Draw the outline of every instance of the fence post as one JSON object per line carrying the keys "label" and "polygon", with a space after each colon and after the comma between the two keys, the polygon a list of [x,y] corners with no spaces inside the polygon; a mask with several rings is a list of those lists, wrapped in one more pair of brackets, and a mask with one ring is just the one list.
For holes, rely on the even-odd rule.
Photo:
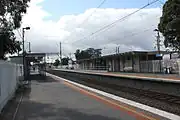
{"label": "fence post", "polygon": [[178,60],[177,60],[179,73],[180,76],[180,59]]}
{"label": "fence post", "polygon": [[162,72],[161,68],[162,66],[161,64],[161,60],[159,60],[159,61],[160,73]]}
{"label": "fence post", "polygon": [[4,45],[2,44],[4,44],[3,40],[0,40],[0,59],[3,59],[4,57]]}
{"label": "fence post", "polygon": [[134,57],[133,53],[131,53],[132,61],[132,72],[134,72],[134,58],[132,57]]}
{"label": "fence post", "polygon": [[139,61],[139,72],[141,72],[141,64],[140,59],[140,55],[138,55]]}

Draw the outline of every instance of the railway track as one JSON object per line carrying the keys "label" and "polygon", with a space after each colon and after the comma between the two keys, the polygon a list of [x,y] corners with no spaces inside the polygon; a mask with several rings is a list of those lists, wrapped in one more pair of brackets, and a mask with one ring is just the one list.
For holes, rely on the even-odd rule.
{"label": "railway track", "polygon": [[[172,104],[180,105],[180,97],[169,95],[155,92],[142,90],[128,87],[118,85],[114,84],[107,83],[94,80],[90,80],[80,79],[82,80],[93,85],[96,85],[112,89],[112,90],[117,91],[130,92],[130,93],[140,97],[142,97],[142,96],[151,98],[159,100]],[[78,82],[77,79],[76,82]]]}
{"label": "railway track", "polygon": [[[125,97],[125,98],[134,100],[141,103],[146,104],[150,106],[158,108],[176,114],[180,115],[180,97],[176,96],[169,95],[156,92],[148,91],[149,90],[144,90],[122,86],[116,84],[106,83],[108,82],[103,82],[99,80],[97,80],[85,78],[81,76],[73,76],[62,74],[60,74],[56,72],[50,72],[50,73],[70,80],[75,82],[79,83],[98,89],[114,94],[118,96]],[[124,95],[127,94],[129,95]]]}

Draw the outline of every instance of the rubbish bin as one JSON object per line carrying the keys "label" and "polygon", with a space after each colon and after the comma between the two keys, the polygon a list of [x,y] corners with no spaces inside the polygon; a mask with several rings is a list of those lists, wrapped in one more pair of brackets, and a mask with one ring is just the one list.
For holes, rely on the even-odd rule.
{"label": "rubbish bin", "polygon": [[167,74],[170,74],[171,72],[171,67],[167,67]]}
{"label": "rubbish bin", "polygon": [[164,74],[167,74],[167,72],[168,74],[167,67],[162,68],[164,69]]}
{"label": "rubbish bin", "polygon": [[164,74],[171,74],[171,72],[172,68],[170,67],[164,67]]}

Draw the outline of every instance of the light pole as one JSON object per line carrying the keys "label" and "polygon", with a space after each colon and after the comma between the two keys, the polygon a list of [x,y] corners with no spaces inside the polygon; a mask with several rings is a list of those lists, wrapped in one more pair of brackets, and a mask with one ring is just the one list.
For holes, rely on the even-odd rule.
{"label": "light pole", "polygon": [[[156,32],[157,32],[157,41],[156,39],[157,43],[157,50],[159,55],[157,56],[160,57],[161,52],[160,51],[160,33],[158,29],[153,30]],[[161,60],[159,59],[160,69],[160,73],[161,71]]]}
{"label": "light pole", "polygon": [[116,49],[116,54],[119,54],[120,50],[120,46],[117,46]]}
{"label": "light pole", "polygon": [[24,81],[25,79],[26,74],[25,76],[26,71],[25,73],[26,70],[25,67],[26,66],[25,63],[25,48],[24,43],[25,39],[24,41],[25,37],[24,39],[25,30],[30,30],[30,27],[24,27],[26,28],[22,28],[22,35],[23,49],[23,67],[24,77]]}
{"label": "light pole", "polygon": [[160,34],[158,29],[153,30],[157,32],[157,48],[159,55],[160,53]]}
{"label": "light pole", "polygon": [[62,43],[60,41],[59,45],[59,49],[60,61],[60,67],[62,67]]}

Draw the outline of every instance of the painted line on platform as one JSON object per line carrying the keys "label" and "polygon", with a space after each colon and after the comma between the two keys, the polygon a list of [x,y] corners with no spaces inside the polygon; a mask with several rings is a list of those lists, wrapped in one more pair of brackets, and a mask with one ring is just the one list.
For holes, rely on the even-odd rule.
{"label": "painted line on platform", "polygon": [[90,91],[97,93],[104,96],[115,100],[126,104],[140,109],[147,111],[156,115],[162,116],[162,117],[174,120],[180,120],[180,116],[176,115],[172,113],[167,112],[156,108],[145,105],[134,101],[123,98],[109,93],[107,93],[103,91],[98,90],[84,85],[74,82],[71,81],[57,76],[47,73],[47,75],[54,77],[54,78],[62,80],[70,83],[77,86]]}

